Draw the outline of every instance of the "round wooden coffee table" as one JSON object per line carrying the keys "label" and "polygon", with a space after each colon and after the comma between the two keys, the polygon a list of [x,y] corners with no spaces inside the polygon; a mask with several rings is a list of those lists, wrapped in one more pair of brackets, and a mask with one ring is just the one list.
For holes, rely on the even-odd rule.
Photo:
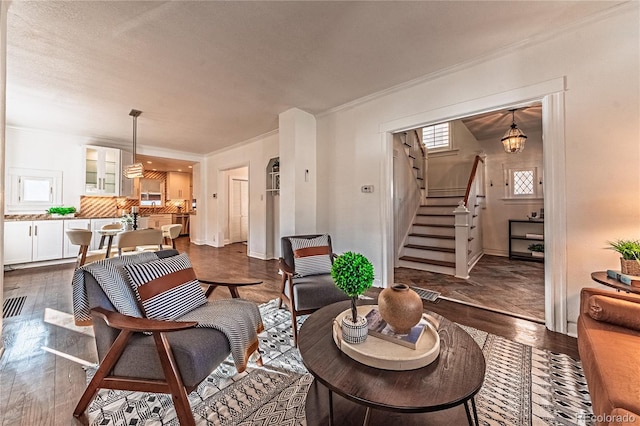
{"label": "round wooden coffee table", "polygon": [[[468,423],[478,425],[478,420],[474,397],[481,388],[485,375],[485,361],[483,353],[471,336],[454,323],[435,313],[428,313],[439,322],[438,329],[441,347],[439,357],[430,365],[416,370],[402,371],[382,370],[367,366],[352,359],[338,349],[332,338],[332,322],[337,315],[349,307],[349,301],[330,305],[319,310],[309,316],[300,329],[298,343],[304,365],[322,386],[312,387],[307,398],[307,421],[309,425],[325,423],[326,404],[322,395],[328,395],[329,424],[333,425],[333,416],[339,417],[338,425],[355,424],[354,413],[360,405],[366,407],[363,424],[368,425],[370,420],[378,424],[395,424],[400,421],[403,425],[420,424],[460,424],[461,414],[458,406],[463,405]],[[426,415],[403,415],[407,413],[430,413],[443,410],[435,421]],[[334,392],[339,395],[347,401],[338,401],[333,396]],[[328,393],[323,392],[323,387],[328,388]]]}

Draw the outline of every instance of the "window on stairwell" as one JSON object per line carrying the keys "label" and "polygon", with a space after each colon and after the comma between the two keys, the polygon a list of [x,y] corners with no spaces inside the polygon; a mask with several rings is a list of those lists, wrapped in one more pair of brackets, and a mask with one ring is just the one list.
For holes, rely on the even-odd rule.
{"label": "window on stairwell", "polygon": [[505,198],[509,199],[532,198],[538,198],[542,197],[542,180],[538,173],[538,167],[520,167],[518,168],[512,168],[505,170]]}
{"label": "window on stairwell", "polygon": [[451,148],[450,137],[450,123],[442,123],[430,126],[423,127],[423,142],[426,148],[431,151],[434,150],[446,150]]}

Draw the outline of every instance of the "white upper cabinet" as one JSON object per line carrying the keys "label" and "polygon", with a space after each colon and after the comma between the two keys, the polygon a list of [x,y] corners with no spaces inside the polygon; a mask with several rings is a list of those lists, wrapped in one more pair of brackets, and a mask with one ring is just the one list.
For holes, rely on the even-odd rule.
{"label": "white upper cabinet", "polygon": [[108,195],[115,196],[120,195],[121,163],[121,151],[118,149],[93,146],[85,146],[85,159],[84,163],[85,167],[85,183],[84,192],[88,195]]}
{"label": "white upper cabinet", "polygon": [[191,200],[191,177],[189,173],[175,172],[168,172],[167,175],[167,199],[176,200]]}

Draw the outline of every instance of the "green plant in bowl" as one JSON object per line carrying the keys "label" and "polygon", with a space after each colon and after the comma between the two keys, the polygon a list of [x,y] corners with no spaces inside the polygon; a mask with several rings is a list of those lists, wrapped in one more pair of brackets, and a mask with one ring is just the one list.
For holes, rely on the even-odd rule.
{"label": "green plant in bowl", "polygon": [[357,310],[356,303],[358,296],[362,294],[371,287],[374,279],[374,272],[373,265],[363,254],[351,252],[346,252],[335,259],[332,266],[331,273],[333,279],[337,287],[343,290],[351,299],[351,314],[354,324],[357,320]]}
{"label": "green plant in bowl", "polygon": [[60,206],[62,207],[51,207],[48,209],[48,213],[51,214],[55,214],[65,216],[63,215],[71,214],[76,212],[76,208],[72,206],[68,207],[64,207]]}
{"label": "green plant in bowl", "polygon": [[640,240],[625,240],[619,239],[615,241],[609,241],[608,243],[610,247],[609,248],[619,253],[624,260],[633,260],[640,261]]}

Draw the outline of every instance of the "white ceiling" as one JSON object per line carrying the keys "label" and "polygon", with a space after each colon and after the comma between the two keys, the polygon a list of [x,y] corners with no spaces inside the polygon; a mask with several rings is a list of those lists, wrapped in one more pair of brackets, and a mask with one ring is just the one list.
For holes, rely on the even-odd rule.
{"label": "white ceiling", "polygon": [[607,1],[466,1],[368,2],[232,2],[13,1],[8,13],[7,104],[7,125],[43,129],[124,142],[131,140],[132,122],[128,114],[132,107],[144,111],[138,120],[138,144],[195,153],[209,153],[278,128],[278,114],[294,106],[316,114],[361,97],[500,50],[517,42],[540,36],[622,3]]}

